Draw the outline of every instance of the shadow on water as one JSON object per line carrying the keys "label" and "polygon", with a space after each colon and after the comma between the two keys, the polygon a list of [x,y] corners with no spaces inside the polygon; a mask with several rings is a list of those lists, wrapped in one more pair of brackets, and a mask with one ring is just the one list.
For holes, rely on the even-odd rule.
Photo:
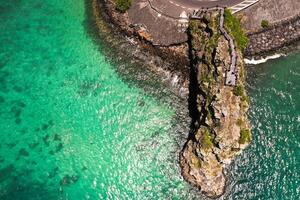
{"label": "shadow on water", "polygon": [[[149,64],[152,58],[157,60],[157,58],[150,55],[149,53],[145,52],[135,45],[131,44],[120,35],[117,28],[111,23],[107,23],[109,16],[105,16],[105,12],[101,12],[100,18],[97,22],[93,12],[92,1],[85,0],[85,19],[83,25],[87,34],[98,48],[99,52],[105,56],[105,61],[111,64],[118,75],[124,82],[131,87],[136,87],[143,90],[147,96],[150,96],[166,106],[173,109],[176,113],[173,118],[172,123],[174,126],[171,131],[180,146],[182,146],[186,139],[190,124],[190,117],[189,119],[187,96],[181,97],[178,93],[178,89],[171,85],[170,81],[168,76],[172,75],[173,71],[171,74],[165,74],[152,68]],[[138,100],[138,106],[143,106],[143,100]],[[99,31],[99,23],[101,23],[101,31]],[[159,68],[161,69],[159,65],[154,64]],[[139,56],[134,56],[139,53]],[[101,10],[104,8],[98,8]]]}
{"label": "shadow on water", "polygon": [[[85,20],[83,23],[87,34],[94,42],[101,54],[105,55],[105,61],[113,65],[115,70],[121,79],[131,86],[134,86],[142,89],[149,95],[163,102],[168,101],[167,105],[173,102],[169,99],[175,99],[178,101],[185,101],[184,98],[178,96],[176,89],[170,85],[170,81],[166,81],[171,74],[165,75],[161,72],[155,71],[158,69],[152,69],[149,64],[153,62],[155,63],[158,58],[152,56],[147,52],[143,51],[135,45],[131,44],[121,36],[118,27],[117,27],[111,23],[106,23],[109,19],[105,12],[101,12],[100,19],[96,21],[96,17],[93,12],[93,6],[91,1],[85,0]],[[101,31],[99,31],[99,23],[101,23]],[[99,6],[99,10],[104,9]]]}

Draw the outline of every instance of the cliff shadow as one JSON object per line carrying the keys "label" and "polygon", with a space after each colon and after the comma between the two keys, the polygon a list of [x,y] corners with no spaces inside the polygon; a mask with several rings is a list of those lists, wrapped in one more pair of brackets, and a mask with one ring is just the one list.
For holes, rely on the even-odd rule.
{"label": "cliff shadow", "polygon": [[188,105],[189,115],[191,119],[190,129],[187,141],[191,140],[195,141],[195,132],[199,127],[199,121],[200,113],[198,109],[197,97],[199,92],[197,73],[197,68],[195,67],[197,64],[197,59],[193,56],[192,37],[190,30],[188,29],[187,33],[188,37],[188,54],[190,62],[189,66],[190,70],[189,77],[189,88]]}

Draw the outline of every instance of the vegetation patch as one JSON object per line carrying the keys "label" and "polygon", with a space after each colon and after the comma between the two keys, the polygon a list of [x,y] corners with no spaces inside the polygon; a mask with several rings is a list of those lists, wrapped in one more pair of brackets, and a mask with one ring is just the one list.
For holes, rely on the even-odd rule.
{"label": "vegetation patch", "polygon": [[199,158],[194,154],[192,154],[191,157],[191,162],[193,166],[194,167],[198,169],[201,168],[201,162]]}
{"label": "vegetation patch", "polygon": [[[200,77],[199,81],[201,81],[203,83],[208,83],[209,85],[213,83],[214,83],[215,80],[213,74],[209,71],[208,67],[209,68],[208,66],[204,65],[202,65],[202,69],[199,73],[200,76],[199,79]],[[208,91],[208,88],[207,89]]]}
{"label": "vegetation patch", "polygon": [[268,28],[269,26],[269,21],[267,20],[262,20],[261,23],[261,27],[264,28]]}
{"label": "vegetation patch", "polygon": [[233,93],[235,96],[239,96],[241,97],[241,101],[244,102],[248,103],[248,104],[250,103],[250,99],[249,96],[246,95],[245,90],[243,85],[240,84],[236,86],[233,88]]}
{"label": "vegetation patch", "polygon": [[200,24],[199,20],[190,20],[189,25],[190,32],[193,33],[198,34],[196,33],[200,34],[202,32],[198,29],[200,29]]}
{"label": "vegetation patch", "polygon": [[203,133],[201,142],[201,146],[205,149],[209,149],[213,147],[213,144],[212,139],[210,135],[209,131],[206,127],[202,132]]}
{"label": "vegetation patch", "polygon": [[234,38],[239,48],[243,51],[247,46],[249,42],[249,40],[244,31],[242,30],[240,20],[233,15],[229,9],[225,9],[224,14],[224,21],[225,27],[229,30],[231,34]]}
{"label": "vegetation patch", "polygon": [[240,133],[240,138],[239,143],[241,144],[245,144],[246,142],[250,142],[251,140],[251,131],[248,129],[242,129]]}
{"label": "vegetation patch", "polygon": [[239,118],[236,123],[237,125],[241,127],[243,124],[244,123],[242,119],[240,118]]}
{"label": "vegetation patch", "polygon": [[237,96],[243,96],[244,94],[244,87],[242,85],[238,85],[234,87],[233,90],[233,94]]}
{"label": "vegetation patch", "polygon": [[245,70],[243,65],[239,64],[238,63],[239,67],[239,80],[240,78],[241,82],[245,82],[246,71]]}
{"label": "vegetation patch", "polygon": [[249,96],[248,96],[244,94],[243,96],[242,94],[241,100],[248,103],[249,105],[250,101],[250,100]]}
{"label": "vegetation patch", "polygon": [[203,25],[199,20],[190,20],[189,25],[189,31],[192,36],[192,48],[195,49],[201,49],[203,47],[203,43],[205,43],[206,37],[205,39],[205,35],[203,31],[205,27],[204,23]]}
{"label": "vegetation patch", "polygon": [[121,12],[123,13],[127,11],[130,7],[132,3],[132,0],[115,0],[116,5],[116,9]]}

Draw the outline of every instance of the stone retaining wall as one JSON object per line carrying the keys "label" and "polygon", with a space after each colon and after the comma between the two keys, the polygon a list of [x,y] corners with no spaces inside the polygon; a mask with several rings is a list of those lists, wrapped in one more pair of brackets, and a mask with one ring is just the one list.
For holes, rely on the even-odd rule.
{"label": "stone retaining wall", "polygon": [[248,34],[249,40],[250,38],[249,45],[245,52],[246,56],[262,55],[276,52],[280,51],[284,47],[294,45],[296,46],[300,39],[300,14],[294,17],[277,23],[272,25],[268,28],[259,30]]}
{"label": "stone retaining wall", "polygon": [[276,23],[282,20],[289,19],[299,14],[300,12],[300,1],[298,0],[260,0],[259,2],[236,14],[242,14],[243,18],[244,19],[242,24],[243,28],[244,28],[249,31],[253,31],[258,29],[261,28],[261,21],[263,20],[267,20],[272,24]]}

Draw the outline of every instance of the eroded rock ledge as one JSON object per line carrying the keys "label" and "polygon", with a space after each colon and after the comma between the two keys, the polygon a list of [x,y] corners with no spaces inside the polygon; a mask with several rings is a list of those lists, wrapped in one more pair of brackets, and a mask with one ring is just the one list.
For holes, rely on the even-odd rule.
{"label": "eroded rock ledge", "polygon": [[[251,139],[250,125],[246,115],[247,110],[249,105],[249,101],[244,89],[244,66],[241,52],[236,47],[236,66],[237,78],[234,86],[230,85],[225,85],[225,79],[232,62],[232,50],[229,42],[226,37],[220,30],[220,17],[222,13],[218,10],[200,14],[198,19],[191,19],[189,25],[189,42],[191,66],[190,95],[190,109],[192,117],[192,129],[188,139],[180,155],[180,162],[182,169],[182,174],[185,179],[193,185],[201,189],[203,193],[210,197],[215,198],[223,194],[225,189],[226,182],[226,178],[224,174],[224,168],[250,143]],[[228,32],[230,36],[230,30]]]}

